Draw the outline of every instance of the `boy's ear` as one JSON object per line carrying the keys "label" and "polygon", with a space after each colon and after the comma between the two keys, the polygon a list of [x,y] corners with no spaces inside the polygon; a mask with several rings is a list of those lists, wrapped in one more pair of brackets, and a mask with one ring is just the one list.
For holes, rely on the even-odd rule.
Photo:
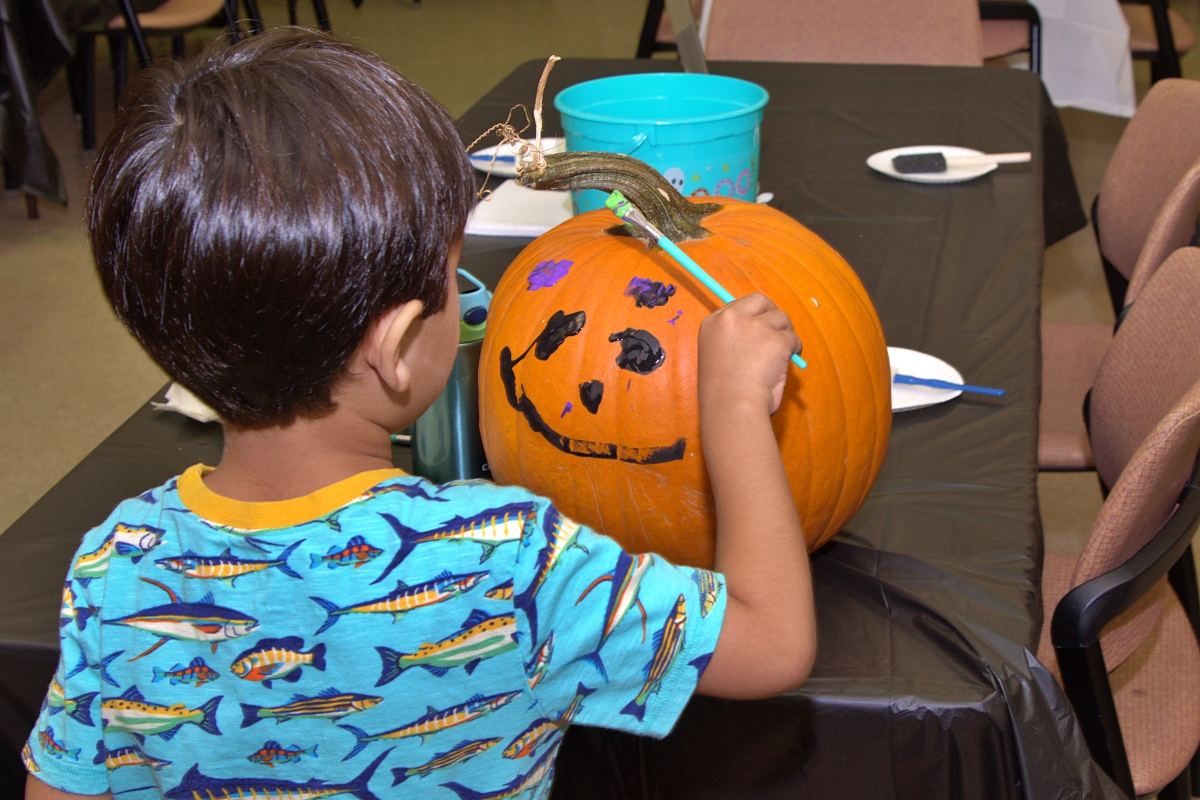
{"label": "boy's ear", "polygon": [[377,373],[385,384],[397,393],[403,393],[410,388],[411,372],[404,358],[404,339],[423,311],[425,306],[421,300],[415,299],[387,310],[371,327],[364,359]]}

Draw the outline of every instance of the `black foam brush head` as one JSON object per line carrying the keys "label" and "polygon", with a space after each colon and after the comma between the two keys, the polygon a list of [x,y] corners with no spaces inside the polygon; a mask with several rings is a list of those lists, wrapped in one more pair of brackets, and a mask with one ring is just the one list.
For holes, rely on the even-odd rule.
{"label": "black foam brush head", "polygon": [[929,152],[895,156],[892,161],[894,169],[901,174],[926,173],[938,173],[947,171],[947,163],[943,154],[939,152]]}

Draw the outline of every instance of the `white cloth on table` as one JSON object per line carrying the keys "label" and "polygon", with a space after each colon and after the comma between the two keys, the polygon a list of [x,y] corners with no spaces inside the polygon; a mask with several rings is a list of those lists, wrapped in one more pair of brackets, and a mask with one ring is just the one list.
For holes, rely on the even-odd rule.
{"label": "white cloth on table", "polygon": [[1069,106],[1122,117],[1132,117],[1136,106],[1131,55],[1128,46],[1129,28],[1117,0],[1029,0],[1038,10],[1042,23],[1042,79],[1055,106]]}

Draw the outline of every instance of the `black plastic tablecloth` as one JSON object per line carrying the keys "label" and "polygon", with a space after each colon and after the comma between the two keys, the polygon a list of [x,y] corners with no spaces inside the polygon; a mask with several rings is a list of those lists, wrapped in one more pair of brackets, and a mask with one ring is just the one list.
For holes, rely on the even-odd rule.
{"label": "black plastic tablecloth", "polygon": [[71,38],[60,14],[61,8],[52,0],[0,0],[0,153],[9,181],[28,194],[64,204],[67,200],[66,186],[61,174],[58,161],[41,128],[35,105],[36,95],[69,59],[73,49]]}
{"label": "black plastic tablecloth", "polygon": [[[660,742],[585,727],[570,730],[560,758],[554,797],[569,798],[1038,798],[1118,796],[1090,759],[1067,700],[1033,655],[1040,629],[1041,535],[1036,493],[1040,285],[1044,229],[1062,236],[1084,224],[1057,119],[1036,76],[999,69],[714,63],[711,70],[753,80],[772,93],[762,130],[762,189],[775,193],[775,205],[824,236],[857,270],[879,310],[889,344],[929,352],[955,365],[971,382],[1008,389],[1003,399],[974,396],[896,416],[884,468],[863,510],[812,560],[819,622],[819,656],[810,682],[792,694],[753,703],[694,698],[671,736]],[[54,663],[61,581],[80,536],[118,502],[200,461],[215,463],[220,447],[219,429],[143,408],[0,538],[0,724],[5,774],[31,725]],[[876,150],[913,143],[959,144],[993,152],[1031,150],[1033,165],[1004,168],[971,183],[943,187],[901,183],[871,172],[863,161]],[[471,109],[458,124],[466,142],[505,117],[513,103],[531,104],[541,63],[521,66]],[[674,67],[670,62],[565,60],[552,73],[547,100],[549,134],[559,128],[549,100],[562,87],[600,75]],[[462,265],[492,286],[525,240],[468,237]]]}

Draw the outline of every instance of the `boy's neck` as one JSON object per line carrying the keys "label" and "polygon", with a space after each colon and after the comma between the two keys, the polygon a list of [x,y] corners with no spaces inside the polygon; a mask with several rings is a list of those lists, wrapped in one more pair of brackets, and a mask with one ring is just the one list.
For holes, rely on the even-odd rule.
{"label": "boy's neck", "polygon": [[256,429],[245,429],[227,425],[224,432],[224,451],[218,467],[204,478],[205,485],[215,493],[236,500],[254,502],[285,500],[303,496],[362,472],[393,467],[389,433],[385,428],[368,419],[336,409],[317,419],[301,418],[288,425]]}

